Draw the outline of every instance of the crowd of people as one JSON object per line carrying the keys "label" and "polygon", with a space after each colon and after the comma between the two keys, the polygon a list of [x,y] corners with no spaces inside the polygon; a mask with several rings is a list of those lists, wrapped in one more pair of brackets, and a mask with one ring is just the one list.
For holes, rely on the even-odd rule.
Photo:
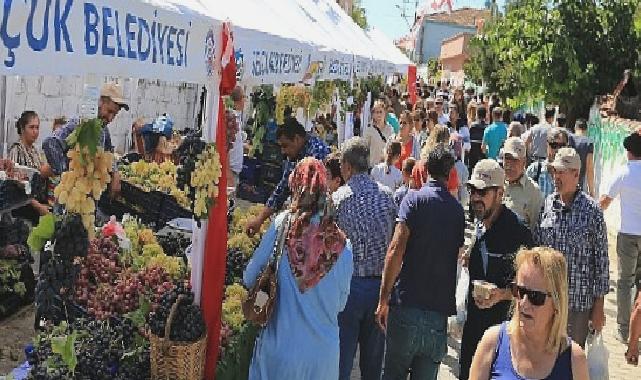
{"label": "crowd of people", "polygon": [[[334,154],[324,140],[308,132],[293,118],[278,129],[278,142],[287,160],[283,177],[261,214],[246,226],[251,235],[273,214],[278,214],[245,272],[245,285],[251,285],[272,253],[277,233],[287,221],[303,214],[302,226],[289,233],[280,260],[277,304],[274,313],[257,340],[250,379],[350,378],[358,351],[361,379],[436,379],[441,361],[447,353],[448,317],[457,313],[455,292],[461,265],[468,268],[470,278],[460,354],[460,379],[518,378],[587,379],[589,375],[584,349],[590,333],[599,334],[605,325],[604,297],[609,291],[608,237],[603,212],[616,197],[621,198],[622,222],[618,237],[617,320],[619,341],[627,345],[626,361],[638,364],[638,341],[641,336],[641,297],[631,293],[641,285],[641,130],[629,134],[623,145],[629,159],[600,200],[595,199],[593,143],[587,138],[587,121],[579,119],[572,126],[552,107],[546,109],[543,123],[531,115],[514,113],[500,105],[498,97],[482,98],[458,89],[449,94],[425,94],[414,104],[392,92],[373,103],[371,124],[360,127],[360,135],[345,141]],[[466,207],[475,221],[471,244],[465,245]],[[301,287],[301,276],[316,279],[306,288]],[[389,121],[399,120],[397,128]]]}

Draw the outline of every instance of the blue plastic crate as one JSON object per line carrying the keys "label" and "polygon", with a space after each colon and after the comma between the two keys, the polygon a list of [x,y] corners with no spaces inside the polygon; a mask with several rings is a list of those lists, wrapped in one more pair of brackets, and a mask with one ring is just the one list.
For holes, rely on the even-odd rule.
{"label": "blue plastic crate", "polygon": [[255,185],[257,184],[260,176],[260,171],[262,164],[258,159],[246,156],[244,156],[243,163],[243,167],[239,177],[241,182],[248,184]]}

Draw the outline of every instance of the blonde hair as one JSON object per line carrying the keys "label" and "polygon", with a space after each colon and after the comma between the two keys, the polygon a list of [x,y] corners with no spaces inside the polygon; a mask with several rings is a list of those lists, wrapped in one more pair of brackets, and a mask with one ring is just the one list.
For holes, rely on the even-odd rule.
{"label": "blonde hair", "polygon": [[430,153],[434,148],[440,144],[448,145],[450,138],[450,133],[448,128],[444,126],[437,124],[431,131],[427,140],[424,146],[421,151],[421,159],[426,160]]}
{"label": "blonde hair", "polygon": [[[545,280],[555,311],[547,340],[546,348],[552,352],[564,349],[567,344],[568,300],[568,289],[567,266],[564,255],[558,251],[547,247],[537,247],[530,249],[523,248],[519,251],[515,260],[515,269],[517,273],[526,263],[530,264],[540,270]],[[515,311],[519,300],[514,300],[514,311],[510,328],[510,332],[518,334],[518,330],[516,327],[520,325],[520,318],[519,313]]]}

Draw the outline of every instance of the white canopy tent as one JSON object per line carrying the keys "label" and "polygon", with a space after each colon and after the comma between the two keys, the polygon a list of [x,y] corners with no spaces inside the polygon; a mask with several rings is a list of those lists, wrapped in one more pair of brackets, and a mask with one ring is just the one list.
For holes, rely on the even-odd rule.
{"label": "white canopy tent", "polygon": [[[84,76],[86,101],[96,104],[99,93],[98,75],[123,78],[160,79],[171,81],[203,84],[217,90],[220,76],[214,64],[219,61],[222,18],[203,13],[200,1],[146,0],[101,0],[78,2],[69,0],[55,1],[36,0],[29,2],[6,0],[0,11],[0,74],[3,78],[2,96],[3,154],[6,154],[8,129],[12,121],[6,119],[6,110],[12,110],[13,96],[7,96],[7,79],[22,76]],[[212,124],[205,128],[210,131],[215,129]]]}
{"label": "white canopy tent", "polygon": [[370,28],[367,32],[368,37],[378,45],[383,50],[388,60],[390,60],[395,67],[395,72],[400,73],[406,73],[408,66],[415,64],[411,60],[396,47],[392,40],[389,39],[380,29],[374,28]]}

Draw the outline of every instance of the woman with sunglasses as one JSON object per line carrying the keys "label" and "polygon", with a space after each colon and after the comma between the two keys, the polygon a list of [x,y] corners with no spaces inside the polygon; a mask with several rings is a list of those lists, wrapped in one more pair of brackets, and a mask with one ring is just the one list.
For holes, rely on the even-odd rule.
{"label": "woman with sunglasses", "polygon": [[395,166],[400,170],[401,170],[405,161],[410,157],[418,157],[420,154],[420,146],[418,140],[413,133],[413,117],[411,111],[403,111],[401,115],[401,128],[396,138],[401,144],[401,154],[400,159]]}
{"label": "woman with sunglasses", "polygon": [[563,254],[550,248],[539,247],[531,249],[522,249],[518,254],[515,261],[516,277],[512,287],[512,293],[515,299],[512,319],[486,331],[478,347],[471,366],[470,379],[573,379],[578,380],[589,379],[586,356],[580,346],[572,341],[567,335],[568,299],[567,266]]}

